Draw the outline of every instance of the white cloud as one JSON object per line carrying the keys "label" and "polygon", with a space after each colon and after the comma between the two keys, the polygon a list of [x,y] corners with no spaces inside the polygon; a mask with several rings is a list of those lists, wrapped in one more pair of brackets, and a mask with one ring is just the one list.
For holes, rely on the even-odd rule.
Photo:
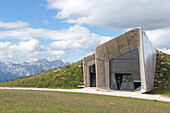
{"label": "white cloud", "polygon": [[170,55],[170,49],[162,48],[160,49],[158,49],[158,50],[168,54]]}
{"label": "white cloud", "polygon": [[115,28],[125,28],[142,27],[147,30],[163,28],[166,27],[170,27],[170,17],[169,13],[170,11],[170,1],[168,0],[138,0],[47,0],[49,9],[57,9],[58,11],[56,18],[65,19],[66,19],[66,22],[72,23],[76,23],[80,24],[84,23],[94,25],[110,27]]}
{"label": "white cloud", "polygon": [[121,29],[125,29],[137,27],[141,27],[145,29],[149,37],[153,44],[158,50],[162,50],[165,52],[170,54],[169,52],[170,48],[170,16],[169,11],[170,13],[170,1],[168,0],[135,0],[47,0],[48,4],[48,6],[47,4],[48,9],[54,9],[58,10],[58,14],[57,12],[56,17],[58,19],[63,19],[64,22],[82,24],[87,24],[114,28]]}
{"label": "white cloud", "polygon": [[55,59],[59,57],[60,57],[65,54],[65,51],[59,50],[55,50],[45,46],[41,45],[38,40],[31,40],[33,39],[26,41],[22,41],[17,44],[12,44],[8,42],[0,42],[0,44],[3,44],[1,45],[0,46],[0,59],[4,61],[11,61],[15,60],[16,62],[23,61],[27,61],[35,59],[45,58],[50,59]]}
{"label": "white cloud", "polygon": [[9,48],[8,47],[10,44],[10,42],[0,42],[0,50],[3,49]]}
{"label": "white cloud", "polygon": [[52,40],[56,40],[50,45],[52,48],[58,49],[67,50],[67,49],[82,50],[94,50],[95,47],[101,43],[107,40],[111,39],[111,37],[102,36],[96,35],[98,34],[90,33],[90,32],[87,28],[77,25],[73,26],[72,25],[69,29],[59,30],[38,29],[31,28],[15,29],[17,30],[1,31],[0,33],[0,37],[1,39],[6,38],[26,39],[39,38],[43,38]]}
{"label": "white cloud", "polygon": [[[57,30],[40,29],[28,28],[22,28],[13,30],[1,31],[0,32],[0,39],[15,39],[24,40],[16,44],[11,44],[8,42],[1,42],[0,45],[1,43],[0,49],[3,48],[7,48],[0,51],[0,59],[17,59],[24,58],[28,60],[31,59],[37,59],[43,57],[43,58],[54,59],[70,53],[73,52],[87,51],[90,52],[94,51],[95,47],[100,44],[107,40],[111,39],[113,37],[100,36],[96,34],[90,32],[87,28],[77,25],[73,26],[72,25],[69,29]],[[43,46],[38,40],[41,39],[45,39],[47,40],[49,44],[45,46]]]}
{"label": "white cloud", "polygon": [[40,44],[38,40],[30,40],[28,41],[23,41],[19,42],[19,44],[10,45],[9,49],[11,50],[9,51],[15,52],[22,53],[26,54],[27,53],[41,51],[42,50],[42,46]]}
{"label": "white cloud", "polygon": [[55,41],[50,45],[52,48],[59,49],[59,48],[65,50],[77,50],[79,51],[84,50],[93,51],[97,45],[98,45],[106,41],[111,39],[113,37],[107,37],[96,35],[98,34],[90,33],[90,31],[86,28],[82,27],[78,25],[74,25],[76,26],[71,27],[67,30],[66,30],[59,35],[60,38],[61,36],[64,40]]}
{"label": "white cloud", "polygon": [[155,48],[162,51],[167,53],[170,54],[170,28],[166,28],[162,29],[152,30],[147,30],[146,33],[151,41]]}
{"label": "white cloud", "polygon": [[151,30],[147,30],[146,32],[148,36],[152,42],[155,46],[155,47],[160,48],[170,48],[170,28],[168,29],[164,28],[166,29]]}
{"label": "white cloud", "polygon": [[17,28],[21,28],[29,26],[29,23],[21,21],[13,22],[5,22],[7,23],[0,21],[0,28],[9,29]]}

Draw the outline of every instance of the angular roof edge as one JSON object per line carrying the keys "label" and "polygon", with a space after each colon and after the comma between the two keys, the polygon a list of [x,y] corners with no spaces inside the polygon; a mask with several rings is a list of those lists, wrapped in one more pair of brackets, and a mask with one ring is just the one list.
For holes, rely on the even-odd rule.
{"label": "angular roof edge", "polygon": [[97,48],[97,47],[110,41],[111,40],[115,39],[121,36],[122,35],[126,34],[127,33],[138,29],[139,30],[143,31],[144,30],[140,27],[136,27],[134,28],[129,30],[115,37],[114,37],[106,42],[103,43],[95,47]]}
{"label": "angular roof edge", "polygon": [[[122,34],[111,39],[106,42],[103,43],[97,46],[96,45],[95,51],[96,49],[97,48],[107,43],[112,40],[115,40],[123,35],[127,34],[126,33],[139,30],[142,31],[142,28],[141,27],[137,27],[135,28],[134,28],[123,33]],[[87,62],[92,60],[95,59],[95,53],[91,54],[83,58],[83,60]]]}
{"label": "angular roof edge", "polygon": [[83,58],[83,60],[85,64],[90,61],[95,60],[95,53],[91,54]]}

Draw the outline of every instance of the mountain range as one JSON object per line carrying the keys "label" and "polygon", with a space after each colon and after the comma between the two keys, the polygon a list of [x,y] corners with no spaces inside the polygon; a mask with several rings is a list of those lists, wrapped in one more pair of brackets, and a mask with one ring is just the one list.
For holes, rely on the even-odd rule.
{"label": "mountain range", "polygon": [[0,82],[9,81],[9,80],[13,80],[20,77],[24,77],[37,74],[43,72],[41,71],[46,71],[56,68],[63,67],[70,64],[69,62],[64,63],[62,60],[49,61],[45,59],[40,59],[34,62],[25,62],[17,64],[10,62],[5,63],[5,62],[0,61]]}

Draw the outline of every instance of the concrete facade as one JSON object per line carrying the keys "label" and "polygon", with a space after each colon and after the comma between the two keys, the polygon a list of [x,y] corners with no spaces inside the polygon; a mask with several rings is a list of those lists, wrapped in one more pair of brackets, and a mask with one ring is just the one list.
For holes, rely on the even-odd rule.
{"label": "concrete facade", "polygon": [[[116,86],[119,90],[118,84],[119,85],[121,85],[120,89],[126,89],[126,85],[129,85],[129,88],[133,89],[133,87],[140,82],[140,88],[135,89],[133,90],[135,91],[140,89],[141,92],[147,92],[152,90],[154,85],[155,68],[156,62],[156,51],[152,45],[144,31],[140,28],[135,28],[119,36],[108,41],[96,47],[95,52],[95,53],[85,57],[83,60],[84,75],[85,87],[90,87],[90,82],[91,76],[89,71],[89,67],[95,64],[96,76],[96,87],[106,89],[116,89]],[[117,82],[121,77],[121,82],[120,84]],[[129,82],[125,82],[123,81],[128,81],[129,79]],[[133,85],[134,82],[134,86]]]}

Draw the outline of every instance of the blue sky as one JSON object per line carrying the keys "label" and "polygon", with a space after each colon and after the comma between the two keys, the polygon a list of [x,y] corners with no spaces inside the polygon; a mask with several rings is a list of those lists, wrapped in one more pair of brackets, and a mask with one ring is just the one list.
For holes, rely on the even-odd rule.
{"label": "blue sky", "polygon": [[93,52],[96,46],[108,40],[117,36],[131,28],[137,27],[141,27],[145,29],[150,39],[154,45],[156,49],[158,49],[169,54],[170,52],[170,37],[169,39],[170,31],[170,15],[169,17],[170,8],[169,7],[170,3],[168,0],[156,1],[153,0],[149,1],[141,0],[132,2],[131,0],[123,1],[109,0],[104,2],[103,0],[92,0],[94,1],[86,0],[18,0],[0,0],[0,61],[9,62],[7,61],[15,62],[32,61],[44,58],[50,60],[62,59],[64,62],[71,61],[76,61],[80,60],[85,56]]}

